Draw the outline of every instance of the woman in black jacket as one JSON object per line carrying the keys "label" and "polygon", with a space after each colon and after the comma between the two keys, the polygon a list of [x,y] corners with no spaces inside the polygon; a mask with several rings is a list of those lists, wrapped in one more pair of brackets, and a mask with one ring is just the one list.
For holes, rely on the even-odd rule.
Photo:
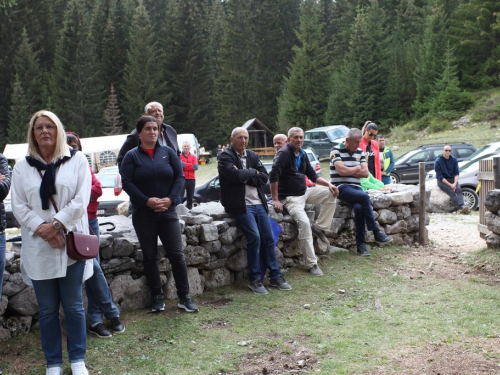
{"label": "woman in black jacket", "polygon": [[123,180],[123,188],[129,195],[133,206],[132,221],[141,246],[143,257],[144,270],[153,299],[152,312],[162,311],[165,307],[162,287],[158,265],[157,240],[159,236],[171,265],[180,302],[177,306],[189,312],[197,312],[198,308],[194,303],[189,292],[189,287],[186,262],[184,256],[179,221],[174,202],[178,199],[179,194],[184,184],[184,178],[180,161],[174,150],[167,146],[161,146],[158,142],[158,125],[153,116],[143,116],[137,121],[136,128],[140,141],[138,146],[127,152],[119,169]]}

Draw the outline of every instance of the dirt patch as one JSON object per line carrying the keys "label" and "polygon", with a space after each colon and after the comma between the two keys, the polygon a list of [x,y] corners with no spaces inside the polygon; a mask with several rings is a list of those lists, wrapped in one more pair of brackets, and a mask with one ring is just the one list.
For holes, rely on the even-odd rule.
{"label": "dirt patch", "polygon": [[236,372],[223,373],[226,374],[253,375],[308,373],[314,372],[317,368],[319,357],[310,349],[305,346],[299,340],[290,340],[285,342],[278,348],[259,350],[261,348],[256,348],[259,352],[249,353],[241,357]]}
{"label": "dirt patch", "polygon": [[220,308],[224,307],[229,303],[233,301],[232,299],[228,298],[221,298],[223,299],[211,300],[198,300],[198,304],[199,304],[206,307],[216,308]]}

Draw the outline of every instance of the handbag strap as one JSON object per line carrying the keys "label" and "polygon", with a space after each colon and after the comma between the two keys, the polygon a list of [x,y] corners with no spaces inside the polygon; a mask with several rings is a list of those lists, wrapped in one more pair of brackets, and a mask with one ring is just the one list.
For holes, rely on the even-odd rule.
{"label": "handbag strap", "polygon": [[[52,195],[50,196],[50,200],[53,205],[56,212],[57,214],[59,210],[56,203]],[[95,233],[89,225],[89,229],[92,234],[95,235]],[[40,170],[38,170],[39,175],[43,178],[43,176]],[[66,229],[65,228],[63,229],[64,233],[66,233]]]}

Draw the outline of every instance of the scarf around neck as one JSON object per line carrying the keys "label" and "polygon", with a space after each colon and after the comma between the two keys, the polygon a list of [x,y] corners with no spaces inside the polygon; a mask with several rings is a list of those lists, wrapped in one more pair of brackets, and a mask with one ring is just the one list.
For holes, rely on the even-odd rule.
{"label": "scarf around neck", "polygon": [[70,156],[65,156],[59,160],[55,163],[46,164],[39,160],[30,156],[26,156],[26,159],[29,165],[37,169],[38,171],[45,170],[45,174],[43,175],[40,187],[40,195],[42,203],[42,209],[45,210],[49,209],[49,200],[52,195],[56,194],[55,182],[56,172],[57,168],[64,163],[69,160],[78,150],[70,149]]}

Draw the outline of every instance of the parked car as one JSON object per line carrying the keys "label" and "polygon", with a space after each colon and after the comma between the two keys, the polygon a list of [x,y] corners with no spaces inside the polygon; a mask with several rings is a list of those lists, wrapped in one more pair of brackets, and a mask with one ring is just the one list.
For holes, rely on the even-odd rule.
{"label": "parked car", "polygon": [[115,174],[119,173],[119,171],[118,166],[112,166],[110,167],[106,167],[102,168],[97,172],[100,174]]}
{"label": "parked car", "polygon": [[[395,166],[391,173],[391,183],[405,183],[414,184],[419,182],[419,162],[425,162],[425,169],[427,173],[434,168],[434,162],[438,156],[442,154],[442,149],[445,144],[434,144],[432,145],[423,145],[407,152],[395,160]],[[466,143],[455,143],[450,144],[452,148],[452,155],[456,157],[460,161],[464,160],[472,155],[477,150],[473,145]]]}
{"label": "parked car", "polygon": [[103,194],[98,199],[99,203],[97,212],[98,216],[108,216],[117,215],[117,206],[121,203],[129,200],[129,196],[127,194],[122,188],[121,176],[117,173],[97,173],[95,176],[97,177],[101,184]]}
{"label": "parked car", "polygon": [[12,211],[11,196],[10,190],[9,193],[5,199],[4,200],[4,206],[6,214],[7,228],[11,228],[20,227],[20,226],[15,217]]}
{"label": "parked car", "polygon": [[349,130],[349,128],[344,125],[334,125],[330,126],[325,126],[305,131],[304,138],[304,148],[312,148],[319,158],[329,157],[332,147],[337,145],[343,142]]}
{"label": "parked car", "polygon": [[[201,185],[196,187],[193,197],[193,206],[197,206],[201,203],[205,203],[213,201],[220,201],[221,195],[219,176],[216,176],[211,179],[205,183]],[[305,149],[311,164],[314,169],[319,177],[321,176],[321,166],[319,161],[313,150],[309,149]],[[264,186],[264,192],[270,199],[270,187],[269,182]],[[272,168],[272,163],[263,163],[263,165],[269,173]],[[308,186],[314,186],[314,183],[311,182]],[[185,201],[185,198],[182,199]]]}

